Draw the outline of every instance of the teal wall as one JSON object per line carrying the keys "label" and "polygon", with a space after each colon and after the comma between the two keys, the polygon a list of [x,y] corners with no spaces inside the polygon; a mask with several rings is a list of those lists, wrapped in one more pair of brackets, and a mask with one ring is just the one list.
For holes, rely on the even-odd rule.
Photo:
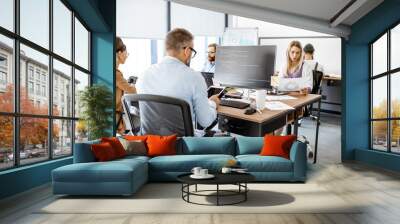
{"label": "teal wall", "polygon": [[393,160],[400,164],[399,157],[394,155],[369,150],[369,145],[370,135],[369,110],[370,101],[369,94],[369,65],[369,44],[381,34],[394,24],[400,22],[400,0],[386,0],[353,25],[350,38],[344,45],[344,77],[345,89],[343,93],[345,108],[343,115],[342,130],[342,160],[356,160],[394,170],[398,170],[400,165],[396,165]]}
{"label": "teal wall", "polygon": [[[114,90],[115,88],[115,73],[114,69],[115,61],[114,47],[116,24],[116,0],[66,0],[89,28],[92,33],[91,40],[92,47],[91,56],[92,83],[102,83],[108,86],[115,96]],[[54,160],[0,172],[0,199],[22,192],[47,183],[51,181],[51,171],[56,168],[62,166],[72,163],[72,157],[62,159]],[[113,127],[109,127],[110,132],[115,132]]]}

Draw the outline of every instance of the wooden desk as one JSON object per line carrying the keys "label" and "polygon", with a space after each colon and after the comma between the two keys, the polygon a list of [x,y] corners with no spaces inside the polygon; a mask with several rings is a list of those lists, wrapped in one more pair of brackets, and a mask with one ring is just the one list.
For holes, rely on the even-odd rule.
{"label": "wooden desk", "polygon": [[263,136],[268,133],[271,133],[287,124],[289,115],[294,114],[294,134],[298,135],[298,113],[294,113],[296,111],[306,106],[318,103],[317,113],[318,111],[317,120],[315,149],[314,164],[316,161],[318,140],[320,109],[322,96],[309,93],[308,95],[291,95],[297,98],[293,100],[283,100],[282,102],[294,108],[289,110],[274,111],[266,109],[262,110],[262,114],[258,113],[250,115],[244,114],[244,109],[240,109],[223,106],[218,107],[218,123],[221,130],[230,132],[246,136]]}

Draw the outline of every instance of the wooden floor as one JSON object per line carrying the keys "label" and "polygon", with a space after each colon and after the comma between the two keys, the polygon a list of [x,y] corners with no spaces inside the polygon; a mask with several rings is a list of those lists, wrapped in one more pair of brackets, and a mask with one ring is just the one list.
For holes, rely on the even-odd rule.
{"label": "wooden floor", "polygon": [[[356,163],[338,163],[327,158],[337,158],[334,152],[322,147],[320,153],[321,162],[310,167],[308,183],[315,183],[322,186],[347,201],[360,203],[366,205],[361,209],[361,213],[351,214],[150,214],[37,214],[33,213],[38,208],[53,200],[49,186],[43,186],[28,192],[0,202],[0,223],[23,223],[36,224],[65,223],[79,223],[90,224],[94,223],[117,224],[154,224],[158,223],[167,224],[184,224],[188,223],[211,224],[227,223],[233,224],[243,223],[248,224],[271,223],[302,223],[306,224],[319,223],[363,223],[396,224],[400,223],[400,174],[379,169]],[[322,125],[321,131],[328,127]]]}

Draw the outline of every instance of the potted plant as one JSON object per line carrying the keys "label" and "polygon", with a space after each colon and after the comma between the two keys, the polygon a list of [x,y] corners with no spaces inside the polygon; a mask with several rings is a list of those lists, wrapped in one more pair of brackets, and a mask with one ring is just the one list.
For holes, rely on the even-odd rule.
{"label": "potted plant", "polygon": [[96,84],[86,87],[84,90],[80,92],[79,105],[81,110],[81,119],[84,121],[79,124],[84,124],[87,128],[88,139],[92,140],[107,136],[110,136],[110,129],[113,123],[113,110],[112,112],[113,100],[112,93],[109,88],[104,85],[100,84]]}

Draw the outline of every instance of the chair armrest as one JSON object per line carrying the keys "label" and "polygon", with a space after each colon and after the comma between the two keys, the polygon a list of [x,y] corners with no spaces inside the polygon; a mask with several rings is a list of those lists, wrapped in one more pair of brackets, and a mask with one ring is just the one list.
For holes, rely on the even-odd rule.
{"label": "chair armrest", "polygon": [[91,145],[94,144],[100,143],[99,139],[94,141],[79,143],[75,143],[74,147],[73,158],[73,163],[78,163],[95,162],[96,160],[91,150]]}
{"label": "chair armrest", "polygon": [[294,181],[304,181],[306,180],[307,168],[307,157],[306,153],[307,149],[306,144],[299,141],[295,141],[292,146],[290,152],[290,159],[293,163],[293,175]]}

